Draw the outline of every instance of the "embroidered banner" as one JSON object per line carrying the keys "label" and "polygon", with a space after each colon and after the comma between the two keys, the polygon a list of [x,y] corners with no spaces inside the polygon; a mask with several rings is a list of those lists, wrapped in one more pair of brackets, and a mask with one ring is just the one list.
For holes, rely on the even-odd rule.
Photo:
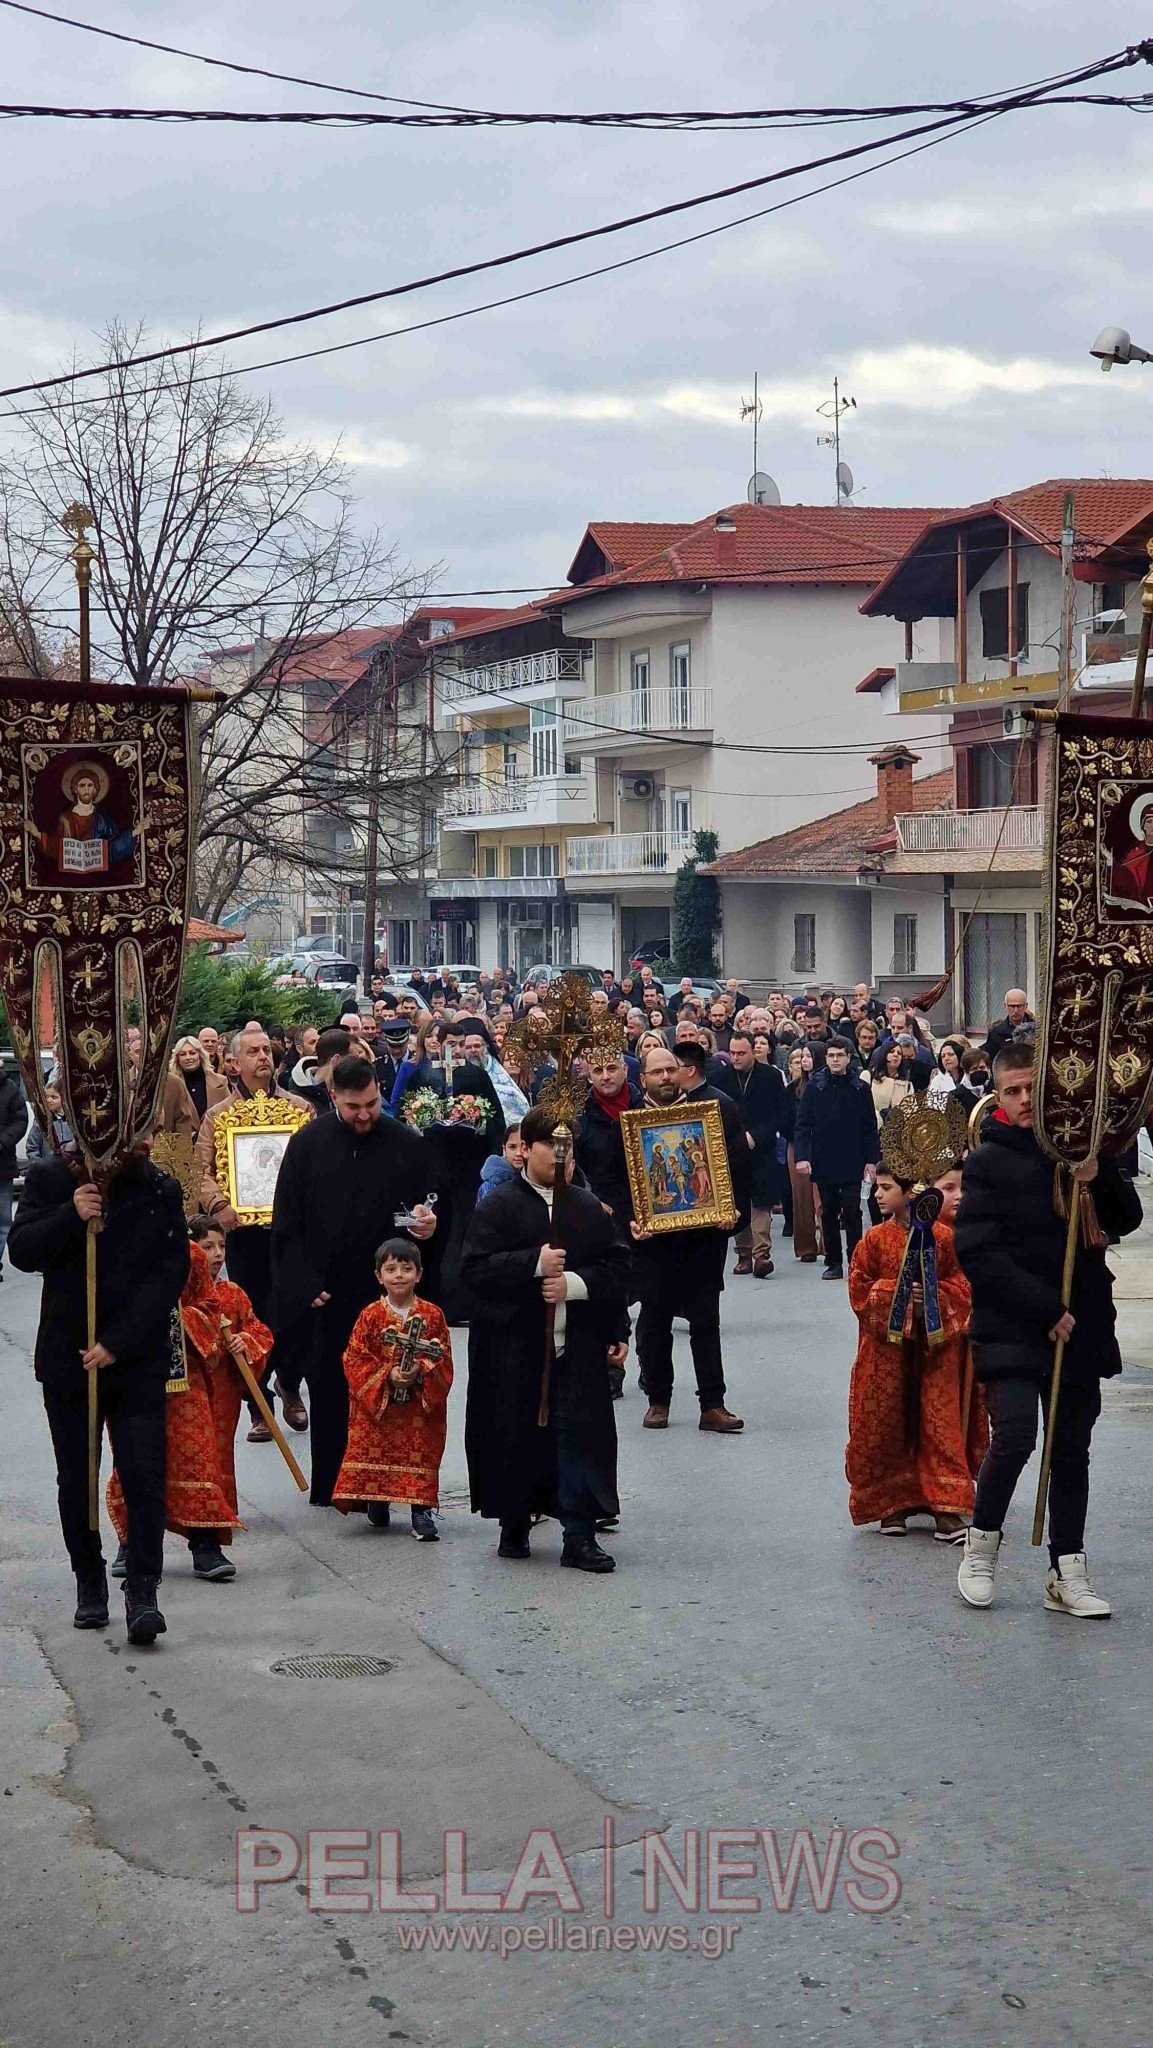
{"label": "embroidered banner", "polygon": [[1132,1141],[1146,1118],[1153,1082],[1153,724],[1125,719],[1063,715],[1057,718],[1050,788],[1047,848],[1049,900],[1039,1012],[1034,1120],[1039,1141],[1052,1156],[1072,1167],[1103,1151],[1118,1152]]}
{"label": "embroidered banner", "polygon": [[[179,989],[191,883],[193,701],[186,691],[0,680],[0,727],[4,734],[0,788],[0,983],[28,1094],[45,1106],[39,1030],[45,989],[53,1014],[64,1111],[92,1172],[104,1176],[154,1122],[163,1090]],[[138,1062],[128,1039],[130,1007],[136,1004],[141,1038]]]}

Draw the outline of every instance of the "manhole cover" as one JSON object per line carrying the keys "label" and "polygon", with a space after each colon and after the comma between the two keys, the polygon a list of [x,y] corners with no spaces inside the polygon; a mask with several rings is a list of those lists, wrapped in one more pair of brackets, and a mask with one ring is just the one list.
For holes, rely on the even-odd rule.
{"label": "manhole cover", "polygon": [[321,1653],[288,1657],[275,1661],[271,1667],[272,1674],[308,1678],[341,1679],[363,1677],[382,1677],[389,1674],[394,1667],[392,1662],[376,1656],[344,1653]]}

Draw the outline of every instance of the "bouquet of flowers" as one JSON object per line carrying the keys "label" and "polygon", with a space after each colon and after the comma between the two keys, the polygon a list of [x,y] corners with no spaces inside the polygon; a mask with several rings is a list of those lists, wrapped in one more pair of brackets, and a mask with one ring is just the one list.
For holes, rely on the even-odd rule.
{"label": "bouquet of flowers", "polygon": [[435,1089],[424,1087],[406,1093],[400,1105],[403,1121],[422,1133],[435,1125],[463,1127],[482,1132],[491,1119],[492,1105],[487,1099],[473,1095],[443,1098]]}

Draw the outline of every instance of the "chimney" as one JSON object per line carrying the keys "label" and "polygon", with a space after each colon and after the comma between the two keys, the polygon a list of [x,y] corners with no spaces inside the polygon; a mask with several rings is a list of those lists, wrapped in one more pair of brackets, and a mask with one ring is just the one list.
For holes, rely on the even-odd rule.
{"label": "chimney", "polygon": [[889,827],[897,815],[908,812],[912,806],[913,769],[920,759],[901,743],[889,745],[868,759],[877,769],[877,796],[884,824]]}
{"label": "chimney", "polygon": [[717,534],[734,534],[737,530],[736,523],[728,509],[721,509],[715,516],[714,526]]}

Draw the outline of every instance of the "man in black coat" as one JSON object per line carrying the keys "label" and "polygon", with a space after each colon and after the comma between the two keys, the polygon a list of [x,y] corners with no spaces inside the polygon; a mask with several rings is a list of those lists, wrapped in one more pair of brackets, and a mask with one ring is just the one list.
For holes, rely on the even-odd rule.
{"label": "man in black coat", "polygon": [[1033,1021],[1025,991],[1020,989],[1010,989],[1005,996],[1006,1016],[991,1025],[983,1050],[990,1061],[1013,1039],[1014,1032],[1023,1023]]}
{"label": "man in black coat", "polygon": [[[57,1156],[30,1167],[7,1249],[14,1268],[44,1275],[35,1361],[56,1456],[60,1520],[77,1585],[76,1627],[104,1628],[108,1621],[108,1588],[99,1532],[90,1529],[88,1515],[87,1374],[96,1371],[101,1425],[106,1421],[127,1510],[125,1601],[129,1641],[147,1645],[166,1628],[155,1597],[163,1566],[166,1450],[166,1382],[172,1371],[171,1319],[188,1276],[190,1257],[180,1186],[149,1163],[151,1140],[144,1141],[110,1181],[105,1199]],[[86,1270],[87,1223],[103,1218],[97,1245],[96,1343],[88,1345]]]}
{"label": "man in black coat", "polygon": [[747,1032],[735,1031],[730,1040],[730,1063],[715,1084],[736,1105],[751,1160],[750,1217],[735,1239],[737,1261],[734,1272],[764,1279],[773,1273],[771,1234],[773,1205],[780,1200],[788,1171],[777,1159],[777,1141],[788,1118],[788,1098],[783,1078],[776,1067],[756,1061],[753,1039]]}
{"label": "man in black coat", "polygon": [[[1088,1496],[1090,1440],[1101,1406],[1100,1380],[1122,1371],[1105,1244],[1085,1244],[1082,1221],[1068,1311],[1061,1305],[1066,1226],[1055,1205],[1056,1169],[1039,1145],[1033,1130],[1034,1049],[1010,1043],[996,1057],[993,1074],[997,1105],[984,1122],[979,1146],[964,1161],[962,1202],[955,1228],[955,1249],[974,1293],[971,1326],[975,1374],[985,1385],[992,1429],[991,1442],[978,1478],[974,1514],[957,1580],[962,1596],[971,1606],[990,1606],[1005,1514],[1036,1439],[1039,1412],[1046,1415],[1055,1342],[1063,1336],[1065,1347],[1052,1457],[1049,1499],[1049,1569],[1044,1607],[1081,1618],[1106,1618],[1112,1610],[1089,1584],[1083,1545]],[[1101,1234],[1126,1236],[1142,1222],[1141,1200],[1115,1160],[1103,1159],[1078,1169],[1079,1186],[1089,1186]]]}
{"label": "man in black coat", "polygon": [[844,1278],[841,1238],[842,1221],[849,1258],[861,1236],[861,1179],[874,1180],[879,1156],[877,1117],[869,1087],[849,1071],[850,1051],[843,1039],[833,1039],[827,1045],[825,1070],[814,1073],[798,1104],[794,1137],[794,1159],[797,1170],[815,1181],[820,1193],[825,1259],[824,1278]]}
{"label": "man in black coat", "polygon": [[[380,1294],[373,1255],[383,1239],[406,1232],[423,1243],[437,1230],[436,1217],[423,1198],[435,1189],[434,1169],[425,1139],[406,1125],[382,1116],[381,1093],[370,1061],[352,1054],[336,1063],[330,1079],[335,1113],[315,1119],[288,1140],[277,1181],[271,1229],[271,1322],[278,1336],[289,1330],[306,1350],[304,1372],[311,1398],[312,1504],[329,1505],[348,1439],[348,1387],[343,1368],[344,1351],[359,1313]],[[394,1221],[397,1211],[409,1211],[417,1219],[403,1229]]]}
{"label": "man in black coat", "polygon": [[12,1218],[14,1181],[17,1168],[17,1148],[24,1137],[27,1126],[27,1104],[19,1084],[13,1076],[0,1073],[0,1281],[3,1277],[3,1256]]}
{"label": "man in black coat", "polygon": [[[462,1280],[473,1296],[465,1432],[472,1510],[501,1523],[500,1556],[527,1559],[532,1514],[558,1514],[563,1532],[562,1564],[595,1573],[612,1571],[615,1560],[596,1542],[596,1526],[618,1515],[615,1435],[609,1366],[622,1363],[629,1255],[595,1194],[569,1185],[564,1189],[556,1248],[552,1246],[555,1117],[536,1107],[521,1122],[527,1162],[521,1175],[496,1187],[476,1209],[468,1228],[461,1261]],[[556,1308],[546,1427],[539,1426],[546,1336],[546,1303]]]}
{"label": "man in black coat", "polygon": [[[727,1409],[720,1336],[720,1296],[723,1289],[728,1232],[718,1227],[693,1228],[682,1233],[651,1236],[634,1221],[630,1228],[635,1242],[634,1273],[640,1301],[637,1341],[641,1383],[650,1403],[642,1425],[652,1430],[668,1427],[674,1376],[672,1322],[677,1314],[687,1319],[700,1411],[700,1429],[717,1433],[738,1433],[744,1422]],[[697,1044],[672,1050],[654,1047],[646,1052],[641,1073],[646,1107],[667,1108],[684,1101],[717,1100],[721,1113],[736,1204],[740,1212],[747,1206],[749,1153],[735,1106],[706,1084],[696,1059],[703,1063],[703,1050]],[[683,1081],[695,1072],[697,1081],[686,1095]]]}
{"label": "man in black coat", "polygon": [[621,1112],[643,1106],[643,1092],[631,1083],[624,1057],[597,1053],[590,1062],[589,1077],[591,1085],[589,1099],[574,1128],[575,1161],[593,1193],[611,1213],[614,1228],[627,1249],[631,1244],[629,1225],[634,1216],[620,1121]]}

